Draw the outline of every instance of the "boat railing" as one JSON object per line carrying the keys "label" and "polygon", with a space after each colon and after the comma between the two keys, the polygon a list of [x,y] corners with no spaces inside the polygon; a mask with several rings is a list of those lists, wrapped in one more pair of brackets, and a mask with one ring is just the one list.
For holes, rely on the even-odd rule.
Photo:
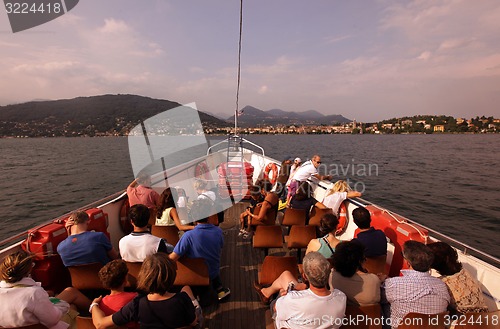
{"label": "boat railing", "polygon": [[[451,245],[461,252],[465,255],[470,255],[482,260],[500,269],[500,259],[486,253],[469,245],[455,239],[445,234],[441,233],[418,222],[409,219],[404,216],[395,213],[379,206],[372,204],[371,205],[376,207],[392,216],[396,217],[395,215],[402,219],[407,223],[417,225],[422,228],[428,231],[430,236],[439,240],[447,243]],[[369,204],[371,204],[365,200],[358,198],[361,200]],[[401,219],[395,219],[399,221]]]}
{"label": "boat railing", "polygon": [[238,135],[232,135],[227,138],[211,146],[207,149],[207,156],[212,152],[215,147],[225,144],[229,144],[230,143],[230,139],[239,139],[243,142],[253,146],[260,150],[263,156],[265,156],[265,152],[263,148],[260,146]]}
{"label": "boat railing", "polygon": [[45,226],[50,223],[59,222],[66,218],[72,213],[76,211],[80,211],[89,209],[94,208],[99,208],[104,206],[108,204],[116,202],[120,200],[126,195],[126,191],[122,190],[111,195],[88,204],[66,213],[58,217],[52,219],[27,230],[19,233],[4,240],[0,241],[0,248],[3,248],[7,246],[23,240],[27,238],[29,232],[34,231]]}

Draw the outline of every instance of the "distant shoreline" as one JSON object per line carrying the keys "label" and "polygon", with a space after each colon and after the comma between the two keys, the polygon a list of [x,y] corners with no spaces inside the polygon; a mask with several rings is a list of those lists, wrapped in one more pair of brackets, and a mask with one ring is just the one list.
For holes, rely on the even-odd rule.
{"label": "distant shoreline", "polygon": [[[412,133],[366,133],[362,134],[342,133],[311,133],[307,134],[293,133],[266,133],[244,134],[238,134],[244,136],[288,136],[298,136],[302,135],[306,136],[315,135],[344,135],[369,136],[392,135],[396,136],[399,135],[491,135],[500,134],[500,130],[495,132],[447,132],[425,133],[420,132]],[[26,136],[0,136],[0,139],[31,139],[54,138],[112,138],[119,137],[117,138],[130,137],[127,135],[101,135],[95,136],[83,135],[78,136],[32,136],[34,137]],[[225,137],[230,136],[227,134],[205,133],[206,136],[221,136]]]}

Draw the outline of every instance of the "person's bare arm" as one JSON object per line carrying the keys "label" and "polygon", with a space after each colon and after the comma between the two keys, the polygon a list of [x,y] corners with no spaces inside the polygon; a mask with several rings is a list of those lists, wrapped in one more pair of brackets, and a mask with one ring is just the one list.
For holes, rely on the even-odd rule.
{"label": "person's bare arm", "polygon": [[[96,328],[97,329],[103,329],[116,327],[112,320],[112,315],[106,316],[105,316],[104,312],[100,309],[99,305],[96,305],[92,307],[91,312],[93,323]],[[102,296],[99,297],[95,299],[94,299],[92,304],[96,303],[99,304],[102,299]]]}
{"label": "person's bare arm", "polygon": [[170,210],[170,215],[174,221],[175,224],[178,229],[184,231],[195,229],[193,225],[183,225],[181,222],[176,209],[174,208]]}
{"label": "person's bare arm", "polygon": [[171,260],[176,261],[180,258],[180,256],[174,252],[170,253],[168,256]]}
{"label": "person's bare arm", "polygon": [[317,201],[319,202],[316,202],[314,206],[320,209],[328,209],[328,207],[323,204],[324,203]]}
{"label": "person's bare arm", "polygon": [[362,195],[363,194],[357,191],[350,191],[348,192],[347,193],[347,198],[361,197]]}

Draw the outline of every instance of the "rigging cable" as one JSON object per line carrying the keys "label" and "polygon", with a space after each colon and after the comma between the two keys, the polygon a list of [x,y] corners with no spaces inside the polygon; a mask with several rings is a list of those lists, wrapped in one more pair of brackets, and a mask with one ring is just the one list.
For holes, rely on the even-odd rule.
{"label": "rigging cable", "polygon": [[240,0],[240,10],[239,31],[239,35],[238,56],[237,79],[236,103],[235,116],[235,135],[237,135],[237,118],[239,114],[239,95],[240,87],[241,65],[241,59],[242,37],[242,31],[243,9],[243,0]]}

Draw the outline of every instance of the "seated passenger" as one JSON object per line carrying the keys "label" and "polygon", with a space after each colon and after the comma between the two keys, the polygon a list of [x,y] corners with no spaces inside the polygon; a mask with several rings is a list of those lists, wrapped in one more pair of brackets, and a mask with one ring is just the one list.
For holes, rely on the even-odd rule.
{"label": "seated passenger", "polygon": [[194,229],[183,234],[173,251],[169,256],[172,260],[177,261],[180,257],[197,258],[202,258],[206,260],[208,266],[210,282],[212,286],[217,292],[219,300],[223,299],[230,294],[229,288],[224,288],[220,276],[220,260],[224,239],[222,229],[208,222],[208,216],[213,212],[212,205],[209,200],[203,199],[194,201],[190,211],[190,215],[197,223]]}
{"label": "seated passenger", "polygon": [[77,309],[82,310],[87,310],[91,301],[76,289],[72,287],[66,289],[54,298],[49,298],[49,294],[42,288],[40,283],[33,280],[30,276],[34,263],[33,261],[34,255],[22,250],[20,250],[5,257],[0,264],[0,302],[2,306],[2,315],[0,318],[0,326],[13,328],[37,324],[41,324],[49,328],[64,329],[68,327],[78,315]]}
{"label": "seated passenger", "polygon": [[[137,296],[137,292],[125,292],[124,288],[127,282],[128,269],[124,260],[113,260],[104,266],[98,273],[100,280],[104,288],[110,290],[110,294],[103,297],[99,304],[99,306],[106,316],[111,315],[118,311]],[[135,322],[127,324],[127,328],[139,328],[139,324]]]}
{"label": "seated passenger", "polygon": [[127,188],[127,193],[129,200],[129,205],[132,206],[136,204],[142,204],[149,208],[150,210],[154,210],[158,201],[159,197],[158,193],[151,188],[151,179],[147,174],[141,173],[135,180],[131,182]]}
{"label": "seated passenger", "polygon": [[111,260],[119,258],[119,254],[114,250],[107,236],[101,232],[91,232],[87,231],[89,218],[88,214],[83,211],[77,211],[72,214],[66,222],[65,226],[69,236],[57,246],[57,251],[66,267],[94,263],[106,264]]}
{"label": "seated passenger", "polygon": [[352,191],[347,182],[343,180],[338,180],[340,181],[335,182],[332,188],[328,190],[322,202],[327,207],[333,209],[334,214],[338,214],[340,206],[343,201],[348,198],[361,197],[362,195],[361,193],[356,191]]}
{"label": "seated passenger", "polygon": [[[207,190],[207,182],[201,179],[197,179],[194,184],[194,188],[198,195],[197,199],[201,199],[205,198],[211,201],[215,210],[219,210],[220,208],[218,204],[217,195],[214,191]],[[224,221],[224,210],[218,211],[216,216],[213,216],[208,220],[213,222],[214,225],[218,225]]]}
{"label": "seated passenger", "polygon": [[328,288],[328,279],[330,271],[330,265],[326,258],[316,252],[311,252],[304,257],[303,264],[303,279],[309,283],[309,289],[297,291],[292,289],[287,292],[283,292],[285,295],[278,298],[270,308],[275,311],[274,317],[276,328],[339,328],[341,324],[341,320],[344,316],[346,307],[346,297],[344,293],[339,290],[330,291]]}
{"label": "seated passenger", "polygon": [[410,240],[405,242],[402,247],[403,257],[409,268],[401,270],[402,276],[397,277],[387,278],[382,285],[381,298],[382,307],[386,318],[390,319],[391,328],[397,328],[405,316],[411,312],[427,314],[438,314],[446,311],[450,301],[450,297],[446,285],[439,279],[431,276],[429,272],[434,258],[433,254],[429,247],[422,243],[417,241]]}
{"label": "seated passenger", "polygon": [[458,255],[456,250],[449,245],[443,242],[436,242],[427,245],[434,254],[434,260],[431,267],[435,269],[441,275],[440,279],[447,285],[451,298],[450,307],[453,313],[484,312],[488,312],[488,308],[486,305],[480,285],[462,265],[458,260]]}
{"label": "seated passenger", "polygon": [[184,231],[191,230],[195,227],[192,225],[185,225],[181,223],[176,207],[172,189],[169,187],[164,190],[161,195],[159,199],[158,204],[156,208],[156,225],[167,226],[173,226],[175,225],[178,229]]}
{"label": "seated passenger", "polygon": [[131,221],[133,228],[133,232],[121,238],[119,242],[119,248],[122,259],[128,262],[141,262],[149,255],[159,252],[169,253],[173,251],[173,245],[166,243],[162,238],[152,235],[148,227],[148,223],[150,216],[150,211],[145,205],[137,204],[130,208],[128,215],[128,219]]}
{"label": "seated passenger", "polygon": [[320,209],[328,209],[323,203],[319,202],[313,197],[311,195],[311,188],[310,184],[306,181],[301,183],[300,184],[295,194],[290,201],[290,208],[297,209],[301,209],[306,210],[306,225],[309,221],[309,214],[311,207],[315,206]]}
{"label": "seated passenger", "polygon": [[312,239],[309,243],[306,250],[306,254],[313,251],[316,251],[320,253],[326,258],[330,258],[334,254],[336,246],[341,242],[337,239],[335,235],[336,230],[339,223],[337,216],[330,213],[326,213],[320,220],[320,225],[319,229],[323,237],[316,239]]}
{"label": "seated passenger", "polygon": [[378,276],[371,273],[367,273],[363,266],[365,260],[364,253],[364,246],[356,240],[344,241],[338,244],[332,258],[333,268],[330,283],[330,289],[336,288],[347,294],[347,305],[365,305],[380,303],[380,288],[381,282]]}
{"label": "seated passenger", "polygon": [[365,257],[375,257],[387,254],[387,239],[383,231],[371,227],[371,217],[369,212],[366,208],[362,207],[358,207],[352,211],[352,215],[354,223],[359,227],[360,231],[357,235],[356,241],[357,240],[362,243],[365,247]]}
{"label": "seated passenger", "polygon": [[142,293],[124,306],[117,312],[107,317],[100,307],[101,297],[95,299],[91,305],[90,310],[94,324],[97,329],[110,328],[117,326],[124,326],[130,322],[139,322],[143,328],[177,328],[196,324],[198,320],[197,317],[195,307],[199,309],[199,305],[197,301],[194,297],[190,288],[186,286],[182,288],[181,293],[173,293],[169,292],[173,285],[176,275],[176,268],[174,263],[163,253],[158,253],[149,256],[145,259],[138,276],[138,290]]}
{"label": "seated passenger", "polygon": [[279,198],[277,194],[271,191],[273,186],[268,180],[261,181],[261,193],[264,197],[264,201],[261,203],[256,205],[255,209],[260,207],[258,215],[253,213],[247,209],[246,213],[250,220],[250,225],[274,225],[276,221],[276,218],[278,210]]}
{"label": "seated passenger", "polygon": [[248,230],[247,228],[249,221],[247,211],[248,210],[253,213],[254,210],[257,204],[261,203],[264,199],[264,197],[261,193],[261,191],[260,186],[254,185],[253,184],[250,188],[250,193],[251,197],[250,202],[251,206],[246,209],[245,211],[240,214],[240,229],[239,236],[248,234]]}

